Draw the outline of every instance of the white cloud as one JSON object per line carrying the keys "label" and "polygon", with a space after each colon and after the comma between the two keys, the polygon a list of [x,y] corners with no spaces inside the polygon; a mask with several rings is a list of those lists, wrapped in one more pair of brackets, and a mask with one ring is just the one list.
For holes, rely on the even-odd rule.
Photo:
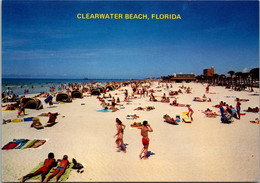
{"label": "white cloud", "polygon": [[249,69],[245,68],[243,69],[243,73],[245,73],[249,71],[247,70]]}

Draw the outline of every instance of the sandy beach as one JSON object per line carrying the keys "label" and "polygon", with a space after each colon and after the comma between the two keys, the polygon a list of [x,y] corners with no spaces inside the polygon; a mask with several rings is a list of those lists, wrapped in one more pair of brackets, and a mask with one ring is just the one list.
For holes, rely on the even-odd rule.
{"label": "sandy beach", "polygon": [[[206,94],[207,98],[211,98],[211,102],[199,102],[193,101],[194,97],[202,97],[205,93],[206,84],[194,83],[184,83],[184,86],[192,88],[191,94],[185,93],[176,95],[179,104],[190,104],[194,112],[192,123],[179,122],[177,126],[164,122],[163,115],[168,114],[172,117],[178,115],[182,116],[182,112],[188,111],[188,107],[180,107],[172,106],[168,103],[154,102],[149,101],[149,97],[140,97],[138,94],[136,99],[129,99],[133,102],[124,102],[124,92],[126,88],[131,96],[132,90],[130,85],[107,93],[107,97],[109,93],[116,98],[119,97],[124,108],[114,112],[96,112],[103,109],[97,97],[84,93],[82,99],[76,99],[69,103],[60,104],[56,103],[51,107],[43,101],[47,97],[39,97],[43,104],[43,109],[39,110],[31,109],[26,109],[27,115],[20,117],[37,117],[40,113],[56,112],[60,114],[57,119],[58,123],[51,127],[46,127],[40,130],[31,127],[31,122],[12,123],[2,124],[2,147],[14,139],[43,139],[47,142],[38,148],[2,150],[2,182],[18,182],[20,178],[28,173],[47,157],[49,152],[53,152],[56,159],[60,159],[66,154],[71,162],[73,157],[84,166],[84,173],[77,173],[77,170],[72,170],[66,182],[127,181],[241,181],[255,182],[259,180],[259,124],[249,122],[259,117],[259,113],[246,112],[240,120],[236,119],[230,124],[222,124],[219,116],[212,118],[207,118],[203,112],[208,108],[220,115],[219,108],[212,107],[222,101],[232,106],[236,105],[236,97],[250,100],[242,103],[241,110],[245,110],[249,107],[259,107],[259,96],[249,95],[260,91],[256,87],[254,92],[244,91],[235,91],[219,86],[210,86],[210,93],[216,94]],[[147,160],[138,158],[143,145],[141,139],[140,130],[129,126],[135,122],[142,122],[146,119],[153,129],[149,134],[150,141],[149,150],[150,155]],[[117,152],[114,136],[116,132],[115,119],[120,119],[126,127],[124,134],[124,141],[127,153]],[[155,89],[154,95],[159,101],[165,92],[169,98],[169,92],[179,90],[183,83],[173,83],[171,88],[162,87],[158,89],[158,82],[153,82],[151,89]],[[2,119],[17,119],[17,110],[13,111],[2,111]],[[148,111],[133,110],[138,107],[146,107],[151,105],[156,109]],[[137,114],[140,118],[134,120],[126,119],[127,115]],[[44,126],[48,120],[48,117],[39,116],[40,121]],[[174,98],[170,98],[171,103]]]}

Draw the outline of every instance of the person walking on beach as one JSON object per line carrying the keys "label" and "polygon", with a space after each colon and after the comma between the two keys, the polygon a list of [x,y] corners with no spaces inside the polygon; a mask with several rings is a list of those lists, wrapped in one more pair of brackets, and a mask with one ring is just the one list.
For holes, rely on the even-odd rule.
{"label": "person walking on beach", "polygon": [[150,125],[149,125],[147,121],[143,121],[143,126],[141,130],[142,141],[143,147],[139,156],[140,158],[141,159],[142,159],[142,155],[144,152],[144,159],[147,159],[147,156],[149,144],[150,139],[148,137],[148,132],[153,132],[153,130]]}
{"label": "person walking on beach", "polygon": [[187,105],[188,109],[188,114],[186,114],[190,117],[191,121],[193,121],[193,117],[192,116],[194,112],[191,108],[190,105]]}
{"label": "person walking on beach", "polygon": [[120,145],[122,146],[124,153],[126,153],[126,149],[123,141],[123,135],[125,127],[124,123],[123,125],[120,119],[119,121],[119,118],[116,118],[116,122],[117,132],[114,136],[114,139],[117,135],[117,138],[115,142],[117,146],[118,149],[117,152],[120,152]]}
{"label": "person walking on beach", "polygon": [[45,159],[44,163],[45,164],[33,173],[28,174],[22,177],[21,182],[24,182],[26,178],[27,179],[33,177],[37,175],[41,174],[41,178],[40,181],[41,183],[44,179],[44,178],[48,172],[49,172],[52,167],[56,166],[56,160],[54,158],[54,153],[49,153],[48,155],[48,159]]}
{"label": "person walking on beach", "polygon": [[238,98],[236,98],[237,103],[236,104],[236,111],[238,115],[238,119],[240,119],[240,112],[241,108],[240,105],[241,107],[240,99]]}
{"label": "person walking on beach", "polygon": [[46,178],[44,182],[48,182],[52,177],[56,176],[55,181],[58,182],[58,180],[60,177],[65,171],[69,166],[68,156],[66,155],[64,155],[62,160],[60,161],[59,165],[50,176]]}

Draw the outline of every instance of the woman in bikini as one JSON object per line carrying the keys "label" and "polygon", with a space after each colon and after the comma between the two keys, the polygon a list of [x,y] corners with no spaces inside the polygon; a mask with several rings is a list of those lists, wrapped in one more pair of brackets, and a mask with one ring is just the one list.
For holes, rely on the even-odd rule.
{"label": "woman in bikini", "polygon": [[190,105],[187,105],[189,111],[187,115],[190,117],[191,121],[193,121],[193,120],[192,116],[194,112],[191,108]]}
{"label": "woman in bikini", "polygon": [[115,142],[117,145],[118,150],[116,151],[120,152],[120,145],[122,146],[124,153],[126,153],[126,149],[123,141],[123,135],[125,127],[124,123],[123,125],[122,122],[117,118],[116,117],[116,121],[117,133],[114,135],[114,139],[117,135],[117,138]]}

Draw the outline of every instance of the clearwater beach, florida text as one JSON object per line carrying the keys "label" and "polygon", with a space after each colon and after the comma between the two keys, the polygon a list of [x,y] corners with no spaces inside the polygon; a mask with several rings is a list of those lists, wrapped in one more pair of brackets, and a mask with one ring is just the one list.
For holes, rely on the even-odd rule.
{"label": "clearwater beach, florida text", "polygon": [[111,13],[104,14],[94,13],[78,13],[77,15],[77,19],[89,20],[92,19],[114,19],[118,20],[119,19],[136,20],[151,20],[149,19],[156,20],[177,20],[181,19],[181,15],[179,14],[129,14]]}

